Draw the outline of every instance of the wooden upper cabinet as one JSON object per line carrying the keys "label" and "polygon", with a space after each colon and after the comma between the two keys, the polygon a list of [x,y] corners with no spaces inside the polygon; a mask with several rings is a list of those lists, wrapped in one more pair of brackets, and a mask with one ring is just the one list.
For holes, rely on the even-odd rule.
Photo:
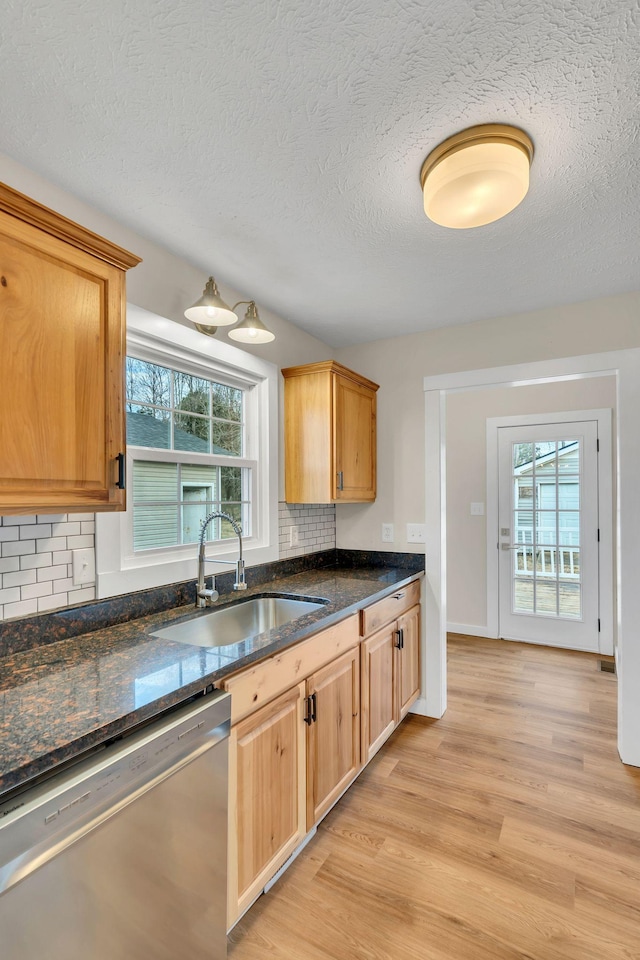
{"label": "wooden upper cabinet", "polygon": [[119,455],[125,453],[124,374],[125,322],[125,270],[141,261],[136,257],[0,183],[0,375],[2,386],[0,405],[0,514],[22,514],[125,509],[125,490],[119,487]]}
{"label": "wooden upper cabinet", "polygon": [[287,368],[282,371],[285,381],[285,499],[291,503],[370,502],[376,498],[376,395],[378,385],[332,360],[303,366]]}

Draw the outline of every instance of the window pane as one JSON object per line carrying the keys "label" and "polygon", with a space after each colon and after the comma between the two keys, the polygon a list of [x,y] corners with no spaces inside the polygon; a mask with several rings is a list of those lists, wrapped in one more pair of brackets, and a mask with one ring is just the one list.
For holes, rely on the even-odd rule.
{"label": "window pane", "polygon": [[[221,510],[233,517],[237,524],[241,525],[241,504],[237,503],[221,502]],[[220,524],[220,535],[221,539],[235,538],[237,536],[233,529],[232,525],[226,520],[222,520]]]}
{"label": "window pane", "polygon": [[178,470],[176,464],[147,461],[134,461],[133,468],[133,497],[134,503],[147,502],[170,501],[175,505],[178,498],[177,483]]}
{"label": "window pane", "polygon": [[564,582],[560,584],[559,597],[559,612],[562,617],[580,619],[581,615],[581,587],[579,583],[568,583]]}
{"label": "window pane", "polygon": [[127,430],[127,443],[133,446],[138,446],[162,449],[170,449],[170,416],[169,412],[127,402],[126,422]]}
{"label": "window pane", "polygon": [[529,443],[522,443],[518,444],[513,444],[513,466],[516,468],[531,463],[533,455],[533,444]]}
{"label": "window pane", "polygon": [[147,362],[127,357],[126,362],[126,386],[127,398],[149,404],[153,404],[169,408],[171,404],[171,375],[169,369]]}
{"label": "window pane", "polygon": [[174,413],[174,449],[206,453],[210,452],[209,441],[209,431],[211,420],[182,413]]}
{"label": "window pane", "polygon": [[215,383],[212,383],[212,410],[213,416],[227,420],[242,421],[242,390]]}
{"label": "window pane", "polygon": [[[208,515],[216,510],[216,504],[205,499],[206,488],[183,488],[184,494],[184,501],[181,508],[182,520],[182,543],[194,543],[198,541],[201,533],[202,524]],[[207,530],[206,541],[216,539],[217,521],[212,521]]]}
{"label": "window pane", "polygon": [[242,426],[234,424],[213,421],[212,426],[212,430],[213,452],[217,454],[238,456],[242,456]]}
{"label": "window pane", "polygon": [[564,545],[573,546],[580,546],[580,515],[578,511],[572,512],[564,511],[559,514],[559,543]]}
{"label": "window pane", "polygon": [[555,581],[546,583],[538,580],[536,584],[536,595],[535,612],[538,613],[557,615],[557,610],[558,606],[557,599],[557,587]]}
{"label": "window pane", "polygon": [[579,442],[574,440],[559,441],[558,462],[558,467],[559,473],[566,474],[578,474],[580,466]]}
{"label": "window pane", "polygon": [[242,469],[235,467],[221,467],[221,499],[227,501],[240,501],[242,498]]}
{"label": "window pane", "polygon": [[555,474],[556,470],[557,462],[555,449],[556,445],[552,442],[541,442],[535,444],[535,452],[536,456],[535,467],[536,475],[540,475]]}
{"label": "window pane", "polygon": [[175,408],[184,411],[201,414],[206,416],[210,416],[209,402],[211,385],[209,381],[176,371],[174,375],[174,400]]}
{"label": "window pane", "polygon": [[167,504],[148,506],[135,505],[133,514],[134,544],[134,551],[174,545],[178,542],[178,509],[176,505]]}
{"label": "window pane", "polygon": [[534,587],[533,580],[528,580],[514,579],[514,587],[513,606],[514,612],[527,613],[534,613],[534,608],[533,598],[534,596]]}

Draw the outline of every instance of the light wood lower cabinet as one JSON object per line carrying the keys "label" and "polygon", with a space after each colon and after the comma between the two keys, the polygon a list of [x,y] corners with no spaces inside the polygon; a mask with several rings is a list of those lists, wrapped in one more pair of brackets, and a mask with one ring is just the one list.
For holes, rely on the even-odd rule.
{"label": "light wood lower cabinet", "polygon": [[362,642],[361,647],[362,713],[362,750],[363,762],[368,762],[380,748],[396,727],[396,660],[394,648],[396,630],[394,622]]}
{"label": "light wood lower cabinet", "polygon": [[305,702],[305,684],[301,683],[232,727],[230,741],[229,785],[230,797],[228,887],[228,918],[230,926],[254,899],[305,837],[307,831],[306,814],[306,730],[303,720],[303,706]]}
{"label": "light wood lower cabinet", "polygon": [[360,684],[359,651],[356,647],[308,679],[305,721],[308,725],[307,744],[307,829],[311,829],[332,806],[357,774],[360,762]]}
{"label": "light wood lower cabinet", "polygon": [[357,631],[360,617],[356,614],[297,644],[224,680],[222,686],[232,693],[232,720],[229,769],[229,836],[228,923],[230,928],[305,838],[306,834],[323,817],[392,732],[418,696],[419,682],[420,605],[408,606],[419,593],[412,583],[401,599],[383,600],[379,609],[368,608],[369,618],[398,612],[395,620],[362,641]]}
{"label": "light wood lower cabinet", "polygon": [[397,723],[402,720],[419,695],[420,685],[419,663],[420,659],[420,621],[421,609],[419,604],[397,619],[397,628],[399,635],[396,657],[398,666],[397,691],[398,695],[397,714]]}
{"label": "light wood lower cabinet", "polygon": [[420,683],[420,604],[414,606],[385,627],[363,641],[361,647],[362,695],[362,754],[365,764],[374,756],[409,710],[419,695]]}

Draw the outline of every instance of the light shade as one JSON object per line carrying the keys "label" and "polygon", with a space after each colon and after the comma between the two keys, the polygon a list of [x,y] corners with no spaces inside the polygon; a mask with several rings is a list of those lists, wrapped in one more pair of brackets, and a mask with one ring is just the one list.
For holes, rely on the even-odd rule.
{"label": "light shade", "polygon": [[255,302],[251,301],[248,306],[245,316],[242,322],[232,329],[228,331],[228,336],[233,340],[244,343],[266,343],[275,340],[275,335],[267,329],[260,319],[256,307]]}
{"label": "light shade", "polygon": [[185,311],[184,316],[199,327],[204,327],[208,328],[229,325],[236,323],[238,318],[228,305],[221,299],[214,277],[209,277],[201,298]]}
{"label": "light shade", "polygon": [[438,225],[460,229],[480,226],[496,221],[510,212],[523,200],[528,191],[530,165],[533,154],[533,144],[527,134],[515,127],[493,124],[472,127],[453,136],[434,149],[425,160],[421,172],[425,214]]}

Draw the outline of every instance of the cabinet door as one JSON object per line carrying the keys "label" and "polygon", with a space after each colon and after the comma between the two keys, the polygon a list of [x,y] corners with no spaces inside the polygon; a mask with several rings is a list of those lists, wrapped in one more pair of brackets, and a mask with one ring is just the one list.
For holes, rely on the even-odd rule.
{"label": "cabinet door", "polygon": [[401,647],[397,650],[398,670],[398,722],[404,717],[419,695],[420,687],[420,675],[419,671],[420,653],[420,605],[417,605],[397,619],[397,627],[401,634]]}
{"label": "cabinet door", "polygon": [[117,488],[116,456],[124,451],[123,361],[124,321],[124,271],[102,260],[5,213],[0,214],[0,381],[3,385],[0,415],[0,513],[29,513],[124,509],[124,491]]}
{"label": "cabinet door", "polygon": [[392,623],[363,642],[361,646],[362,720],[362,757],[364,763],[368,762],[380,748],[393,731],[396,723],[397,708],[396,703],[396,659],[394,645],[396,641],[396,624]]}
{"label": "cabinet door", "polygon": [[333,479],[334,489],[334,499],[349,501],[373,501],[376,497],[376,395],[375,391],[334,373],[333,394],[333,426],[335,471]]}
{"label": "cabinet door", "polygon": [[302,683],[232,727],[230,742],[229,787],[229,831],[228,924],[232,924],[260,892],[266,882],[277,871],[303,839],[306,833],[306,799],[305,732],[302,715],[305,687]]}
{"label": "cabinet door", "polygon": [[308,724],[307,739],[307,830],[311,828],[335,802],[358,772],[360,759],[360,690],[359,649],[356,647],[308,679],[306,720]]}

